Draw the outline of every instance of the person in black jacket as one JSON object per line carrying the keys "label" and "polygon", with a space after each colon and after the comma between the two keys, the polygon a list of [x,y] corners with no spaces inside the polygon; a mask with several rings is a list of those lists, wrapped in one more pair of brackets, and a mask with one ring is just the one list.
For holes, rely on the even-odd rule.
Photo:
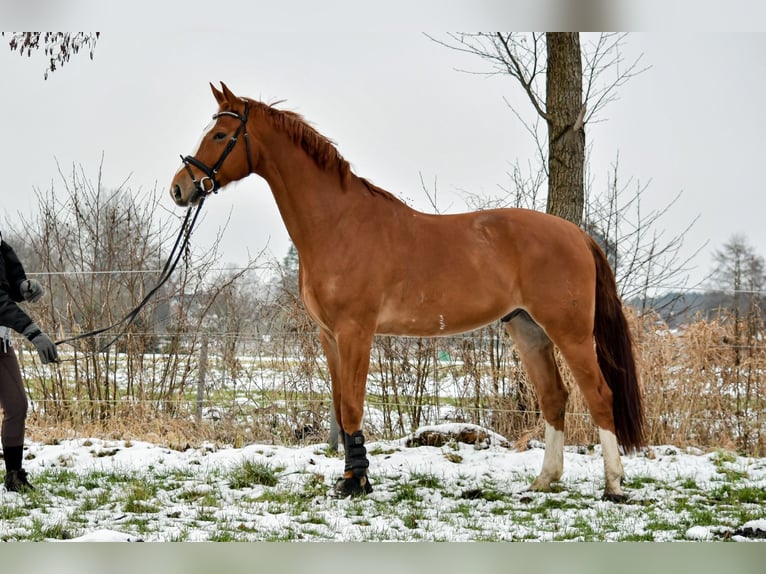
{"label": "person in black jacket", "polygon": [[27,278],[24,269],[15,252],[2,238],[0,233],[0,405],[4,413],[0,435],[6,470],[4,485],[7,491],[25,491],[33,488],[29,482],[27,473],[22,468],[23,448],[28,402],[18,362],[12,346],[10,335],[11,330],[22,334],[35,345],[43,364],[59,361],[55,344],[16,303],[21,301],[36,302],[43,294],[43,288],[37,280]]}

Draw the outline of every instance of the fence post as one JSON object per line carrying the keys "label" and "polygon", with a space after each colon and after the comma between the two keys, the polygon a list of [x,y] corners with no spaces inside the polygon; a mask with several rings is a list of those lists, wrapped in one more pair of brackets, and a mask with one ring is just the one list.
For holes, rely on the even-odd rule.
{"label": "fence post", "polygon": [[196,418],[198,423],[201,422],[202,416],[202,412],[205,390],[205,385],[208,362],[208,338],[205,334],[202,339],[199,358],[198,371],[197,391],[196,398]]}

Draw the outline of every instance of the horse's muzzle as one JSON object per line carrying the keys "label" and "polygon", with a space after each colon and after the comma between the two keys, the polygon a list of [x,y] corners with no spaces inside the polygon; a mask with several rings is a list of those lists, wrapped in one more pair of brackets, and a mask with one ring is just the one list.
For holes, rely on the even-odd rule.
{"label": "horse's muzzle", "polygon": [[199,191],[195,185],[194,189],[191,192],[188,197],[184,198],[183,192],[179,184],[175,184],[172,188],[171,195],[176,204],[182,207],[184,207],[197,204],[201,196]]}

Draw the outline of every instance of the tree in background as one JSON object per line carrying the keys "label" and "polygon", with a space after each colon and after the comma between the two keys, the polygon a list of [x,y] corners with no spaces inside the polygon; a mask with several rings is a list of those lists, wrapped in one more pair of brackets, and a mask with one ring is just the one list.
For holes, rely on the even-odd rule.
{"label": "tree in background", "polygon": [[585,199],[584,182],[585,147],[585,132],[584,117],[586,108],[582,98],[582,62],[579,33],[546,33],[547,64],[546,85],[546,111],[543,117],[548,126],[549,166],[549,188],[546,212],[564,218],[578,225],[582,224]]}
{"label": "tree in background", "polygon": [[712,274],[713,287],[732,293],[732,298],[729,309],[736,318],[754,312],[760,307],[762,290],[766,281],[766,265],[763,257],[756,252],[743,235],[735,234],[719,249],[714,252],[713,256],[716,265]]}
{"label": "tree in background", "polygon": [[[546,211],[581,225],[585,202],[584,174],[585,152],[585,127],[616,95],[617,89],[643,70],[638,67],[640,58],[623,68],[620,47],[624,34],[601,34],[597,42],[583,51],[581,47],[579,33],[561,33],[531,34],[494,32],[490,33],[450,34],[451,42],[435,41],[452,49],[478,56],[491,64],[490,75],[506,75],[515,79],[526,94],[535,112],[535,121],[526,121],[519,112],[509,105],[536,142],[540,159],[548,179],[548,195]],[[612,79],[604,80],[605,71],[617,71]],[[541,134],[541,120],[547,131],[547,138]],[[547,146],[542,143],[547,139]]]}
{"label": "tree in background", "polygon": [[[621,49],[627,34],[603,33],[582,44],[579,33],[488,33],[450,34],[448,41],[433,40],[454,50],[477,56],[490,66],[488,71],[477,72],[484,75],[512,77],[527,97],[534,111],[532,120],[509,103],[509,107],[534,140],[538,157],[524,169],[516,163],[510,176],[511,186],[503,197],[493,198],[469,196],[468,203],[474,209],[494,207],[521,207],[540,209],[578,224],[600,242],[613,266],[622,298],[636,300],[642,313],[650,311],[648,302],[659,289],[686,288],[689,264],[697,252],[688,257],[681,257],[684,235],[697,219],[676,236],[668,237],[660,227],[661,219],[679,198],[676,194],[664,208],[647,212],[640,203],[646,186],[631,180],[621,183],[618,175],[619,156],[604,193],[592,193],[584,181],[585,165],[585,128],[590,124],[604,120],[603,113],[608,104],[615,100],[621,87],[648,68],[641,66],[641,56],[626,62]],[[547,183],[547,203],[541,204],[542,190]]]}
{"label": "tree in background", "polygon": [[[10,34],[9,46],[11,51],[18,51],[20,55],[30,57],[33,52],[37,52],[42,49],[49,62],[44,72],[44,79],[48,79],[48,74],[55,71],[69,61],[70,57],[74,54],[78,54],[81,50],[88,49],[91,61],[93,59],[95,46],[100,36],[100,32],[14,32]],[[4,37],[6,32],[1,32]]]}
{"label": "tree in background", "polygon": [[763,375],[755,360],[755,355],[762,352],[763,318],[762,295],[766,281],[766,262],[747,241],[743,235],[733,235],[722,247],[714,252],[715,267],[711,276],[714,286],[732,296],[725,299],[728,303],[719,310],[719,314],[730,323],[732,336],[722,342],[730,347],[733,357],[733,368],[724,370],[722,376],[729,379],[729,384],[733,390],[736,403],[735,411],[741,448],[746,448],[750,441],[752,432],[759,432],[760,426],[757,420],[763,413],[755,413],[755,421],[752,413],[754,395],[759,392]]}

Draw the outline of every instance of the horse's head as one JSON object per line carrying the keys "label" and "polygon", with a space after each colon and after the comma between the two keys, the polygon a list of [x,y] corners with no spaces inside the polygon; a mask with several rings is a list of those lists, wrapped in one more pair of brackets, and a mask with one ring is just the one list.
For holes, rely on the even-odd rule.
{"label": "horse's head", "polygon": [[198,203],[201,198],[225,186],[230,182],[244,178],[252,172],[251,146],[247,135],[247,123],[250,105],[247,101],[234,95],[225,84],[221,83],[221,92],[211,84],[212,91],[220,107],[203,135],[197,148],[193,155],[182,157],[183,164],[174,177],[170,186],[171,197],[180,207]]}

